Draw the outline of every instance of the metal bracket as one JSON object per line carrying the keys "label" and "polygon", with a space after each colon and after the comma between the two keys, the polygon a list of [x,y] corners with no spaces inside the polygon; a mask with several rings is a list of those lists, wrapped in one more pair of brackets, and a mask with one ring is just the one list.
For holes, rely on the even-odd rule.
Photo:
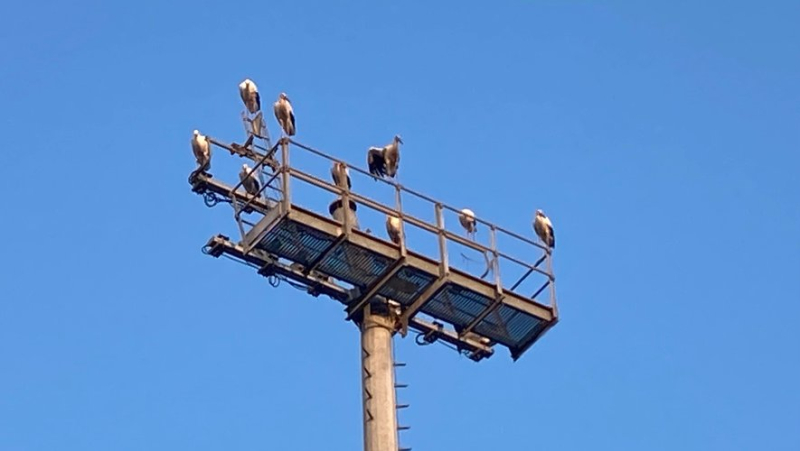
{"label": "metal bracket", "polygon": [[437,279],[422,293],[414,300],[410,306],[405,309],[398,320],[401,336],[405,337],[407,333],[409,323],[411,319],[424,304],[426,302],[438,291],[442,288],[449,279],[446,275]]}

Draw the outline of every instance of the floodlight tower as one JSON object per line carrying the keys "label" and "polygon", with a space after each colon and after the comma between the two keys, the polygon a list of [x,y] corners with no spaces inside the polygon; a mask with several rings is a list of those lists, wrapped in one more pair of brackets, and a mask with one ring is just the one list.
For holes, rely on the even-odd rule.
{"label": "floodlight tower", "polygon": [[[194,192],[202,195],[208,207],[223,202],[231,204],[240,237],[235,241],[221,234],[210,238],[203,251],[217,258],[224,255],[252,267],[272,282],[287,281],[314,296],[323,294],[345,305],[346,317],[360,328],[365,451],[399,451],[399,446],[392,336],[415,331],[418,344],[447,343],[476,362],[493,355],[495,344],[507,347],[515,361],[559,320],[550,250],[534,241],[477,218],[478,223],[489,232],[489,245],[465,238],[445,227],[445,216],[460,211],[395,183],[387,182],[395,192],[395,205],[384,205],[345,186],[334,185],[290,163],[290,154],[300,151],[330,163],[339,160],[285,137],[272,147],[263,135],[250,135],[244,145],[227,144],[209,137],[210,144],[254,162],[252,171],[264,176],[258,194],[244,192],[241,182],[231,186],[202,171],[193,172],[189,180]],[[397,244],[358,227],[356,216],[359,207],[400,218],[403,232]],[[449,264],[448,245],[459,245],[484,255],[488,271],[478,277]],[[292,185],[297,181],[336,196],[326,216],[303,206],[304,199],[292,197]],[[438,242],[438,259],[432,259],[415,251],[414,242],[405,238],[406,224],[422,230]],[[403,212],[403,199],[412,197],[427,203],[436,217],[434,224]],[[520,286],[533,275],[543,281],[531,296],[522,294]],[[516,265],[521,275],[512,284],[501,280],[501,261],[504,269]],[[539,255],[531,265],[504,250],[510,248],[528,255]],[[500,235],[511,243],[502,249],[497,244]],[[370,177],[364,170],[349,165],[351,171]],[[490,272],[493,280],[483,279]],[[540,303],[539,296],[550,298]]]}

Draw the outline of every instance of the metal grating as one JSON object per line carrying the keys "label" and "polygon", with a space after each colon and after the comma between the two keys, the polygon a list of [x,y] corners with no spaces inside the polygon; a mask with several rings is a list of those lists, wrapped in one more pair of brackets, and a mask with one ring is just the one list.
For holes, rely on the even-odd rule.
{"label": "metal grating", "polygon": [[284,219],[271,229],[259,243],[257,247],[268,252],[301,264],[306,266],[320,255],[334,242],[335,238],[312,227]]}
{"label": "metal grating", "polygon": [[359,287],[365,288],[375,282],[392,264],[394,260],[349,242],[344,242],[338,248],[324,259],[318,267],[319,271]]}
{"label": "metal grating", "polygon": [[385,297],[393,300],[404,306],[410,306],[416,298],[435,281],[436,277],[424,271],[411,267],[406,266],[400,270],[379,290],[378,294]]}
{"label": "metal grating", "polygon": [[497,309],[491,313],[482,321],[475,326],[475,332],[512,348],[517,348],[523,346],[528,341],[537,335],[541,328],[545,327],[546,323],[538,318],[524,313],[514,308],[507,305],[502,305]]}
{"label": "metal grating", "polygon": [[452,283],[448,283],[433,295],[429,301],[422,307],[421,311],[436,318],[449,322],[458,328],[466,327],[472,321],[491,304],[492,300],[476,292]]}

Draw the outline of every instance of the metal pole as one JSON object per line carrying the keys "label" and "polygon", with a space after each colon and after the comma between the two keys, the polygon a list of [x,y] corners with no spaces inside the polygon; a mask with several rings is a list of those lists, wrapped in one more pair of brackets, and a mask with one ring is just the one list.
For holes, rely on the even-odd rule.
{"label": "metal pole", "polygon": [[364,451],[398,451],[396,400],[392,346],[392,336],[393,328],[389,318],[371,313],[371,309],[368,304],[364,309],[364,317],[361,327],[362,367],[363,400],[364,406]]}

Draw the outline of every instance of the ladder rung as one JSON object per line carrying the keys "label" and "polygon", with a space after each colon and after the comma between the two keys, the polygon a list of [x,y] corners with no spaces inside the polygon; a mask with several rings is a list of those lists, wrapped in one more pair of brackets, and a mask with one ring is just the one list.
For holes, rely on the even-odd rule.
{"label": "ladder rung", "polygon": [[409,447],[410,448],[398,448],[398,451],[410,451],[413,449]]}
{"label": "ladder rung", "polygon": [[395,384],[395,388],[407,388],[408,386],[408,384]]}
{"label": "ladder rung", "polygon": [[410,404],[399,404],[395,407],[398,409],[402,409],[410,407]]}
{"label": "ladder rung", "polygon": [[398,426],[398,431],[407,430],[411,429],[410,428],[410,426]]}
{"label": "ladder rung", "polygon": [[405,363],[399,362],[395,362],[394,365],[396,367],[404,367],[408,365]]}

